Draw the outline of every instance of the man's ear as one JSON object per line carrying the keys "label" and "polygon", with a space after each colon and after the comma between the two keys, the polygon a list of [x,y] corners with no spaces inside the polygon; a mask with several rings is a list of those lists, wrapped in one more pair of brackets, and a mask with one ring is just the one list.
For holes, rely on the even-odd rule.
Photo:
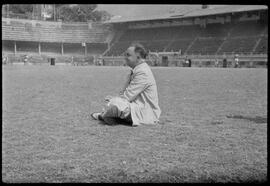
{"label": "man's ear", "polygon": [[139,53],[135,53],[137,59],[140,59]]}

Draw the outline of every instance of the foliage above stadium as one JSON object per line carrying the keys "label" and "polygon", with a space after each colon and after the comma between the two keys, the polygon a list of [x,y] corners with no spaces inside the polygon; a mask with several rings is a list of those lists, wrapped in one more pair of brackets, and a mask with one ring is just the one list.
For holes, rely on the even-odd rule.
{"label": "foliage above stadium", "polygon": [[105,11],[97,11],[95,10],[97,6],[96,4],[80,4],[73,6],[65,5],[59,6],[59,17],[62,21],[67,22],[86,22],[90,20],[94,21],[95,22],[104,20],[108,20],[110,18],[110,14]]}
{"label": "foliage above stadium", "polygon": [[204,16],[217,15],[224,14],[241,12],[245,12],[261,10],[268,10],[267,6],[261,5],[223,5],[225,6],[216,7],[210,8],[212,7],[197,9],[199,8],[188,10],[183,10],[183,9],[179,11],[170,12],[166,14],[158,15],[147,16],[141,15],[143,16],[137,16],[123,17],[119,16],[111,19],[111,20],[106,21],[106,23],[118,23],[133,22],[137,22],[155,20],[175,19],[184,18],[199,17]]}

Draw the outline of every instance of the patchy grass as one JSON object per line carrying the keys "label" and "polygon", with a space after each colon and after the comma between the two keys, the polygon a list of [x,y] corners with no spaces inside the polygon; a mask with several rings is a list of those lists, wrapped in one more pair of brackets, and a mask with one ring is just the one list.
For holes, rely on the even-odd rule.
{"label": "patchy grass", "polygon": [[[103,98],[109,94],[117,94],[122,82],[121,78],[126,76],[128,72],[127,68],[121,67],[106,67],[40,66],[3,66],[2,139],[2,181],[7,182],[115,182],[263,182],[267,180],[267,69],[227,69],[205,68],[152,68],[158,85],[160,104],[162,110],[161,125],[132,127],[122,125],[108,126],[91,119],[90,112],[101,110],[104,103]],[[251,118],[263,118],[263,122],[255,122]],[[237,115],[242,117],[228,117]]]}

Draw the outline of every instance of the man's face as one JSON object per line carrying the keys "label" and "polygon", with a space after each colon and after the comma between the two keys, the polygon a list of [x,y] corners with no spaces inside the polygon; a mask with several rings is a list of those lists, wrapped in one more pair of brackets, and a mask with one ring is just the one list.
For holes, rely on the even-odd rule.
{"label": "man's face", "polygon": [[134,50],[135,50],[135,47],[129,47],[126,52],[125,55],[125,60],[127,65],[132,68],[136,65],[138,59],[136,54]]}

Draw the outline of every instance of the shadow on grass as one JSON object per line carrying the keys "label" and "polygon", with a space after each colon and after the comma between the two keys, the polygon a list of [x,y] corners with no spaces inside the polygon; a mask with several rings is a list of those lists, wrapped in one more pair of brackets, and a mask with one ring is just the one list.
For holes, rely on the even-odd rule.
{"label": "shadow on grass", "polygon": [[113,126],[117,126],[121,125],[123,126],[132,127],[132,123],[130,122],[128,122],[125,120],[117,118],[110,118],[108,119],[108,118],[104,120],[106,121],[103,121],[99,120],[98,124],[102,125]]}
{"label": "shadow on grass", "polygon": [[[117,126],[122,125],[120,126],[135,127],[133,126],[132,126],[132,122],[128,122],[125,120],[117,118],[110,118],[109,122],[108,119],[106,122],[101,120],[98,120],[98,124],[108,126]],[[163,121],[161,121],[157,124],[161,125],[165,125],[165,122]],[[158,126],[156,125],[143,125],[146,126]]]}
{"label": "shadow on grass", "polygon": [[267,117],[256,116],[254,117],[247,116],[237,115],[228,115],[225,117],[235,119],[242,119],[251,121],[257,123],[267,123]]}

